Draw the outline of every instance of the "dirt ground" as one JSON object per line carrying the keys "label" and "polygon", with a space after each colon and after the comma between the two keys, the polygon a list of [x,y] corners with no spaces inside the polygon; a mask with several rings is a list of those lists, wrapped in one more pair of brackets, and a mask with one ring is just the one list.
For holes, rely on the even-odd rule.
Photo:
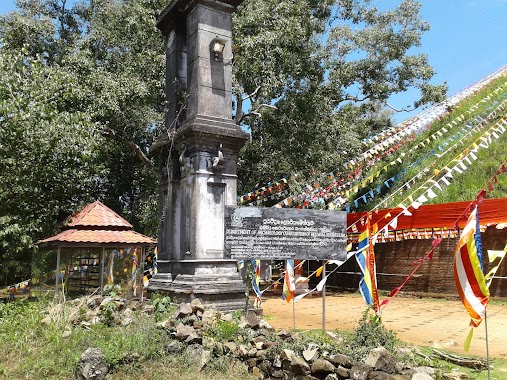
{"label": "dirt ground", "polygon": [[[484,322],[475,330],[469,353],[464,353],[463,345],[470,329],[469,324],[470,319],[460,300],[452,301],[441,299],[426,299],[397,297],[392,299],[385,307],[383,311],[383,321],[386,327],[396,332],[398,338],[404,342],[419,345],[445,349],[461,354],[486,357],[485,323]],[[325,303],[325,330],[351,330],[355,329],[366,306],[360,294],[334,294],[326,296]],[[495,358],[507,359],[507,304],[490,304],[487,309],[487,319],[489,350],[490,357]],[[295,325],[297,329],[321,329],[323,304],[322,297],[313,297],[307,296],[295,304]],[[293,329],[293,305],[287,303],[277,296],[263,297],[262,307],[265,318],[276,328]]]}

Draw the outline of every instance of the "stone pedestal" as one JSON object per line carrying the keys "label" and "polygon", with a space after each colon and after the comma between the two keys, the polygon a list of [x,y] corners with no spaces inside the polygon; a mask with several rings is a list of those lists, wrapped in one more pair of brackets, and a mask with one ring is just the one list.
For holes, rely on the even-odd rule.
{"label": "stone pedestal", "polygon": [[[241,0],[178,0],[171,3],[158,20],[158,26],[167,38],[167,78],[166,89],[169,106],[166,121],[169,137],[157,143],[160,166],[160,194],[161,224],[159,232],[159,273],[151,279],[150,291],[164,291],[179,300],[189,300],[196,297],[224,309],[243,308],[245,286],[237,270],[235,261],[224,259],[224,206],[236,205],[236,165],[238,152],[249,136],[232,121],[231,41],[232,13]],[[223,52],[214,50],[216,42],[223,46]]]}

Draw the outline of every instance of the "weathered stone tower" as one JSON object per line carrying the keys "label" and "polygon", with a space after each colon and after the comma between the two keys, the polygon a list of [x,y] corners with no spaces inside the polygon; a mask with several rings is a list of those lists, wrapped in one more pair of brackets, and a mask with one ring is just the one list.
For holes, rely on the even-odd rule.
{"label": "weathered stone tower", "polygon": [[166,122],[168,136],[157,143],[155,149],[160,161],[160,204],[162,224],[159,233],[158,274],[153,277],[150,284],[150,290],[167,292],[177,299],[188,300],[197,297],[224,309],[236,309],[244,306],[244,285],[236,269],[236,261],[224,259],[224,206],[236,204],[236,172],[237,154],[249,136],[232,121],[232,13],[243,0],[173,0],[159,17],[157,25],[166,38],[166,92],[168,103]]}

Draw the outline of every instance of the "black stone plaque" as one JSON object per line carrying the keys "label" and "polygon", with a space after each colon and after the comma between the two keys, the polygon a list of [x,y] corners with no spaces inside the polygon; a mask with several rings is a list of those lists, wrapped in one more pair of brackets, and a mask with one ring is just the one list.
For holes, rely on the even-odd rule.
{"label": "black stone plaque", "polygon": [[273,259],[346,260],[346,212],[340,211],[308,210],[252,207],[233,207],[227,206],[225,210],[225,256],[234,259]]}

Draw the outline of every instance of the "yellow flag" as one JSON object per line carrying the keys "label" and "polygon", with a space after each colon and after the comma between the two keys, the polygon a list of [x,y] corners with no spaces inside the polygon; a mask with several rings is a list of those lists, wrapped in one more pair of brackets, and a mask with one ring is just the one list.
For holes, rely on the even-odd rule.
{"label": "yellow flag", "polygon": [[468,352],[470,347],[473,336],[473,334],[474,328],[471,328],[469,333],[464,343],[464,348],[465,352]]}
{"label": "yellow flag", "polygon": [[316,276],[319,277],[320,277],[323,270],[323,266],[319,267],[316,271]]}

